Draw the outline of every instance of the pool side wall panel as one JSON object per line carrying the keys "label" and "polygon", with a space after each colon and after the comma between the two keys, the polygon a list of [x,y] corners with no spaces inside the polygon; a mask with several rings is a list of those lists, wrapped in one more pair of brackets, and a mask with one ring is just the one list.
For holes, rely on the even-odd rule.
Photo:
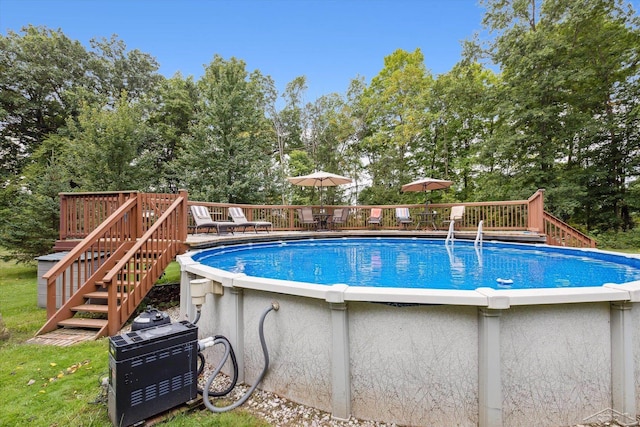
{"label": "pool side wall panel", "polygon": [[477,309],[473,307],[447,306],[395,306],[365,302],[349,304],[352,387],[352,410],[355,417],[363,419],[383,420],[401,425],[424,426],[446,425],[467,426],[477,425],[478,401],[477,392]]}
{"label": "pool side wall panel", "polygon": [[520,425],[555,426],[580,424],[585,417],[611,407],[611,371],[609,312],[609,303],[579,304],[530,306],[513,307],[503,312],[501,322],[501,353],[504,402],[503,407],[503,420],[505,426]]}
{"label": "pool side wall panel", "polygon": [[[278,311],[272,311],[266,316],[264,324],[264,335],[269,354],[269,369],[260,387],[292,400],[331,412],[331,330],[329,304],[322,300],[244,289],[240,289],[242,303],[239,308],[242,312],[237,314],[236,303],[237,296],[226,287],[223,296],[208,295],[198,327],[200,337],[223,335],[229,339],[243,368],[239,375],[245,383],[252,385],[259,376],[265,363],[259,336],[259,325],[260,317],[273,301],[277,301],[280,307]],[[208,362],[216,365],[223,354],[221,346],[214,346],[205,353]],[[233,318],[243,318],[240,334],[241,342],[235,337]],[[228,374],[230,367],[222,371]]]}
{"label": "pool side wall panel", "polygon": [[259,316],[272,301],[277,301],[280,307],[277,312],[272,311],[265,322],[264,333],[270,356],[270,365],[269,370],[261,386],[289,399],[315,407],[331,413],[331,323],[329,305],[325,301],[265,292],[245,290],[245,322],[248,327],[245,333],[245,350],[246,370],[248,378],[256,378],[263,366],[263,355],[258,338],[258,324]]}

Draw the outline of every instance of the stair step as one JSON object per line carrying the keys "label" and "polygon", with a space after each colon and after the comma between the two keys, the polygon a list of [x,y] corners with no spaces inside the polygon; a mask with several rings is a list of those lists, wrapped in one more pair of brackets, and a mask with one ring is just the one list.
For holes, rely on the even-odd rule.
{"label": "stair step", "polygon": [[77,306],[71,308],[72,311],[76,311],[95,313],[105,313],[105,315],[108,311],[108,307],[107,305],[95,304],[85,304]]}
{"label": "stair step", "polygon": [[[104,299],[104,300],[108,299],[108,292],[106,291],[94,291],[88,293],[84,295],[85,298],[90,299]],[[120,299],[124,296],[126,296],[126,293],[123,293],[119,292],[115,294],[119,300]]]}
{"label": "stair step", "polygon": [[138,281],[134,281],[130,282],[118,280],[116,280],[112,283],[115,285],[119,287],[123,287],[124,286],[134,288],[132,287],[136,287],[142,282]]}
{"label": "stair step", "polygon": [[59,326],[68,327],[79,328],[100,329],[108,324],[108,320],[104,319],[79,318],[74,317],[57,322]]}
{"label": "stair step", "polygon": [[68,346],[81,342],[93,340],[97,339],[96,330],[91,330],[80,328],[64,327],[66,328],[60,328],[42,335],[37,336],[29,339],[26,343],[43,345]]}

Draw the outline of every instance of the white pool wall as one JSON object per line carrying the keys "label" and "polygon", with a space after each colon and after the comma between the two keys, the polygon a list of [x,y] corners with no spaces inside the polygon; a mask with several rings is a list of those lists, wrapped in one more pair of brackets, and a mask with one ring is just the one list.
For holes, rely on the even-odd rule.
{"label": "white pool wall", "polygon": [[[268,314],[265,324],[265,335],[270,354],[270,369],[260,387],[281,396],[331,413],[338,419],[353,417],[414,426],[448,425],[467,426],[558,426],[582,423],[599,412],[624,415],[623,422],[635,418],[640,399],[640,282],[589,288],[459,291],[368,288],[316,285],[249,277],[200,265],[188,254],[177,257],[182,269],[181,292],[181,315],[193,319],[196,311],[190,302],[190,280],[205,278],[223,285],[223,295],[207,295],[198,326],[200,337],[219,334],[228,336],[239,358],[241,380],[251,384],[263,368],[263,358],[258,337],[258,317],[275,300],[281,308]],[[398,307],[374,301],[422,304]]]}

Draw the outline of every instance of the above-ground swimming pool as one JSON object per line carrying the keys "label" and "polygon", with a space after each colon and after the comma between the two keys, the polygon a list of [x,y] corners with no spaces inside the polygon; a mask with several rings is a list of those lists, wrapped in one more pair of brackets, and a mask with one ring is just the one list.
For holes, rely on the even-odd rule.
{"label": "above-ground swimming pool", "polygon": [[339,283],[354,286],[475,290],[482,287],[502,289],[581,287],[601,286],[606,283],[625,283],[640,279],[640,259],[608,253],[539,246],[492,243],[476,246],[470,242],[458,242],[454,245],[445,245],[442,240],[395,238],[347,238],[341,239],[320,239],[237,245],[206,250],[193,256],[194,260],[206,265],[233,273],[242,273],[251,276],[328,285]]}
{"label": "above-ground swimming pool", "polygon": [[330,412],[335,418],[358,418],[414,426],[565,426],[598,421],[608,417],[630,425],[635,421],[640,400],[640,264],[639,257],[588,249],[580,250],[545,246],[487,242],[480,248],[459,240],[447,248],[442,240],[372,238],[368,239],[343,238],[337,233],[332,239],[292,240],[229,245],[193,252],[177,257],[181,267],[181,316],[195,317],[192,295],[206,283],[199,329],[201,336],[220,334],[229,337],[239,359],[240,381],[255,382],[264,364],[257,328],[258,320],[265,307],[277,300],[281,308],[267,318],[264,331],[272,363],[260,387],[292,400]]}

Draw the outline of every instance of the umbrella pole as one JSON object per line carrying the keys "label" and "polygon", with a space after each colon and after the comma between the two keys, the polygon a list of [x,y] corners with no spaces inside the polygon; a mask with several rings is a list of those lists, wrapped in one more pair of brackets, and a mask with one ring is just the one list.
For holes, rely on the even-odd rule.
{"label": "umbrella pole", "polygon": [[425,213],[428,213],[428,207],[429,203],[428,194],[426,187],[426,185],[424,185],[423,188],[424,188],[425,198]]}

